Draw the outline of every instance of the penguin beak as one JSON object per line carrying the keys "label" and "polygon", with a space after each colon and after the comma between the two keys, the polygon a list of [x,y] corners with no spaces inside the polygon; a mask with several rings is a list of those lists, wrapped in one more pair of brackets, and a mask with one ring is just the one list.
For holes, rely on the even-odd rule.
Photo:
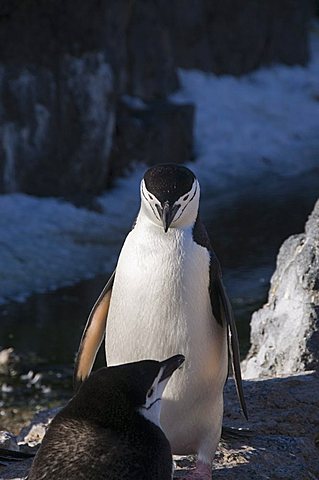
{"label": "penguin beak", "polygon": [[168,202],[166,201],[162,209],[161,216],[162,221],[165,233],[167,233],[168,229],[170,226],[179,207],[179,205],[176,205],[170,206]]}
{"label": "penguin beak", "polygon": [[184,356],[179,354],[169,358],[168,359],[161,362],[161,366],[163,369],[162,375],[159,381],[159,383],[165,380],[171,376],[175,370],[181,366],[185,359],[185,357]]}

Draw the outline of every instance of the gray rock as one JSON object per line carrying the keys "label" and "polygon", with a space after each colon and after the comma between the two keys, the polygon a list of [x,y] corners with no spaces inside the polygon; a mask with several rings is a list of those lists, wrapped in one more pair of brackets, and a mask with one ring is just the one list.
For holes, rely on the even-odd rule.
{"label": "gray rock", "polygon": [[115,120],[115,106],[118,96],[126,92],[151,100],[165,97],[178,87],[177,75],[167,32],[160,23],[155,2],[122,0],[110,1],[105,0],[79,3],[75,0],[50,2],[31,0],[26,4],[17,0],[5,1],[0,4],[0,45],[6,47],[0,49],[0,192],[22,191],[30,194],[43,195],[56,195],[77,200],[78,196],[96,195],[106,187]]}
{"label": "gray rock", "polygon": [[44,436],[47,428],[50,423],[54,417],[60,410],[61,408],[56,407],[48,410],[41,411],[35,415],[31,422],[27,427],[23,428],[17,437],[19,444],[25,446],[33,448],[41,443]]}
{"label": "gray rock", "polygon": [[18,364],[20,359],[19,358],[17,354],[15,353],[13,348],[10,348],[2,349],[2,351],[0,346],[0,375],[3,375],[8,376],[15,373],[17,365]]}
{"label": "gray rock", "polygon": [[178,163],[188,162],[192,159],[193,151],[193,135],[194,107],[190,104],[175,104],[164,100],[155,102],[142,102],[135,98],[125,96],[118,105],[117,124],[114,140],[114,145],[111,156],[109,176],[110,180],[128,169],[131,163],[141,162],[150,165],[167,162]]}
{"label": "gray rock", "polygon": [[251,348],[247,357],[243,364],[243,373],[246,378],[255,378],[259,376],[271,376],[319,369],[319,202],[318,200],[305,228],[305,233],[288,238],[283,244],[279,251],[276,270],[272,278],[268,301],[261,309],[253,314],[251,324]]}
{"label": "gray rock", "polygon": [[0,160],[3,181],[2,190],[6,192],[21,191],[41,195],[71,195],[78,192],[91,193],[103,189],[108,168],[107,161],[111,147],[114,124],[114,98],[112,72],[102,53],[88,53],[77,57],[65,55],[61,58],[58,70],[54,72],[44,68],[26,67],[2,68],[0,72],[0,96],[4,106],[0,112]]}
{"label": "gray rock", "polygon": [[181,6],[180,0],[160,0],[160,10],[171,36],[174,53],[177,65],[184,68],[193,68],[214,72],[218,74],[232,74],[239,75],[255,69],[262,65],[274,63],[299,64],[304,65],[308,59],[308,24],[312,14],[312,2],[301,0],[288,0],[260,2],[253,0],[240,1],[236,0],[185,0]]}
{"label": "gray rock", "polygon": [[[250,428],[251,434],[227,443],[221,442],[214,461],[213,479],[244,480],[290,480],[294,479],[303,480],[316,480],[319,474],[318,450],[315,442],[319,432],[319,376],[313,371],[306,374],[298,374],[287,377],[263,380],[244,381],[244,386],[250,419],[248,423],[244,421],[240,413],[234,382],[230,379],[225,388],[225,414],[224,423],[229,426]],[[4,480],[24,479],[30,466],[30,461],[25,461],[18,464],[13,464],[6,468],[0,469],[0,478]],[[194,466],[194,457],[175,457],[177,468],[174,477],[179,478]],[[37,418],[42,423],[47,422],[55,412],[50,411]]]}
{"label": "gray rock", "polygon": [[128,86],[127,91],[130,95],[137,96],[144,100],[149,101],[164,98],[167,94],[172,92],[178,88],[179,84],[173,55],[171,42],[168,31],[162,21],[158,10],[156,1],[152,0],[136,0],[132,4],[132,13],[127,34],[128,56]]}
{"label": "gray rock", "polygon": [[12,450],[15,451],[19,451],[19,447],[15,436],[9,432],[1,430],[0,431],[0,447],[6,449]]}
{"label": "gray rock", "polygon": [[[110,181],[109,173],[120,171],[135,160],[130,149],[120,143],[124,134],[112,136],[115,124],[121,130],[123,124],[122,107],[117,108],[118,100],[123,94],[137,96],[148,102],[163,101],[178,87],[177,67],[197,68],[218,73],[242,74],[265,64],[277,62],[305,64],[308,58],[307,25],[311,10],[311,0],[288,0],[261,2],[254,0],[171,0],[93,0],[89,2],[32,0],[25,2],[18,0],[1,0],[0,5],[0,193],[21,191],[32,194],[64,196],[79,204],[83,198],[88,202],[90,196],[98,194]],[[189,114],[182,121],[176,109],[166,110],[164,116],[157,108],[152,111],[160,116],[150,125],[140,124],[145,127],[141,147],[148,159],[157,158],[168,162],[169,149],[157,151],[156,138],[166,140],[173,146],[172,161],[188,160],[190,156]],[[128,122],[130,131],[135,129],[134,113]],[[113,139],[113,151],[120,154],[109,156]],[[131,137],[123,140],[136,144]],[[187,122],[187,136],[183,127]],[[114,115],[118,109],[119,119]]]}

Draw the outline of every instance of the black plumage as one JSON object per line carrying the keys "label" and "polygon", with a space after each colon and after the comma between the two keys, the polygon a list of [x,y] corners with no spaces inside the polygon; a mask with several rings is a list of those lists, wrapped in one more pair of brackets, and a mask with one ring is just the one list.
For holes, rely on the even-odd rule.
{"label": "black plumage", "polygon": [[163,362],[147,360],[113,367],[103,368],[92,374],[81,386],[78,392],[69,403],[53,420],[32,465],[28,480],[160,480],[171,480],[172,472],[172,457],[169,443],[161,429],[139,413],[139,408],[145,403],[147,394],[164,363],[172,361],[171,371],[167,373],[166,378],[183,362],[183,356],[176,356]]}
{"label": "black plumage", "polygon": [[144,175],[144,179],[147,190],[153,193],[158,200],[162,203],[167,202],[171,205],[183,195],[188,193],[191,189],[195,178],[194,174],[190,170],[183,166],[175,164],[162,164],[148,169]]}
{"label": "black plumage", "polygon": [[231,359],[232,368],[234,376],[236,388],[242,411],[246,419],[248,419],[247,407],[243,391],[240,364],[240,357],[238,337],[236,325],[231,304],[227,295],[223,282],[221,269],[219,261],[211,245],[209,237],[205,227],[198,215],[193,228],[193,239],[198,245],[202,246],[208,250],[210,257],[210,283],[209,288],[212,310],[214,317],[219,324],[223,326],[225,321],[226,323],[229,355]]}

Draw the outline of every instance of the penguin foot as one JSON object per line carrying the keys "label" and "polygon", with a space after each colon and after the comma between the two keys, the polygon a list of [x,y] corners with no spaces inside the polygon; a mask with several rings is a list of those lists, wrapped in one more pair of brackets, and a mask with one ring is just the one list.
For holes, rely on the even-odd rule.
{"label": "penguin foot", "polygon": [[180,480],[211,480],[212,478],[212,474],[211,467],[210,465],[198,460],[196,464],[196,465],[195,469],[191,471],[184,477]]}

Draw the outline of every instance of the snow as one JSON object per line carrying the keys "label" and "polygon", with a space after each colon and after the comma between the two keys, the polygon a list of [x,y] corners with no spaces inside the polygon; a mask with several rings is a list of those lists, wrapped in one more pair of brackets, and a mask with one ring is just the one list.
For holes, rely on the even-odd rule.
{"label": "snow", "polygon": [[111,272],[115,265],[119,247],[127,234],[138,210],[139,180],[145,168],[138,167],[130,178],[122,178],[117,183],[117,187],[99,198],[103,212],[99,213],[76,207],[63,201],[51,198],[37,198],[22,194],[10,194],[0,196],[0,303],[4,303],[10,299],[22,301],[32,292],[42,292],[74,283],[81,279],[90,278],[99,273]]}
{"label": "snow", "polygon": [[319,147],[319,34],[312,37],[312,60],[307,68],[299,67],[274,66],[270,68],[264,68],[239,78],[228,76],[217,76],[196,71],[181,71],[183,90],[172,97],[175,102],[193,101],[196,105],[195,145],[196,151],[196,163],[193,169],[203,183],[216,188],[220,191],[242,181],[250,181],[255,177],[265,174],[294,175],[318,165]]}
{"label": "snow", "polygon": [[[198,71],[180,71],[182,90],[171,97],[174,102],[192,101],[196,104],[195,142],[197,162],[189,165],[199,177],[204,191],[208,189],[221,197],[265,174],[282,175],[295,175],[319,165],[319,36],[313,38],[313,50],[312,61],[306,68],[279,66],[264,68],[239,78],[202,73]],[[47,198],[37,198],[21,194],[0,195],[0,303],[10,299],[23,300],[29,293],[46,291],[106,272],[111,272],[114,267],[119,249],[137,213],[139,201],[139,182],[145,167],[139,165],[129,177],[118,180],[115,188],[98,198],[103,213],[86,210],[57,199]]]}

